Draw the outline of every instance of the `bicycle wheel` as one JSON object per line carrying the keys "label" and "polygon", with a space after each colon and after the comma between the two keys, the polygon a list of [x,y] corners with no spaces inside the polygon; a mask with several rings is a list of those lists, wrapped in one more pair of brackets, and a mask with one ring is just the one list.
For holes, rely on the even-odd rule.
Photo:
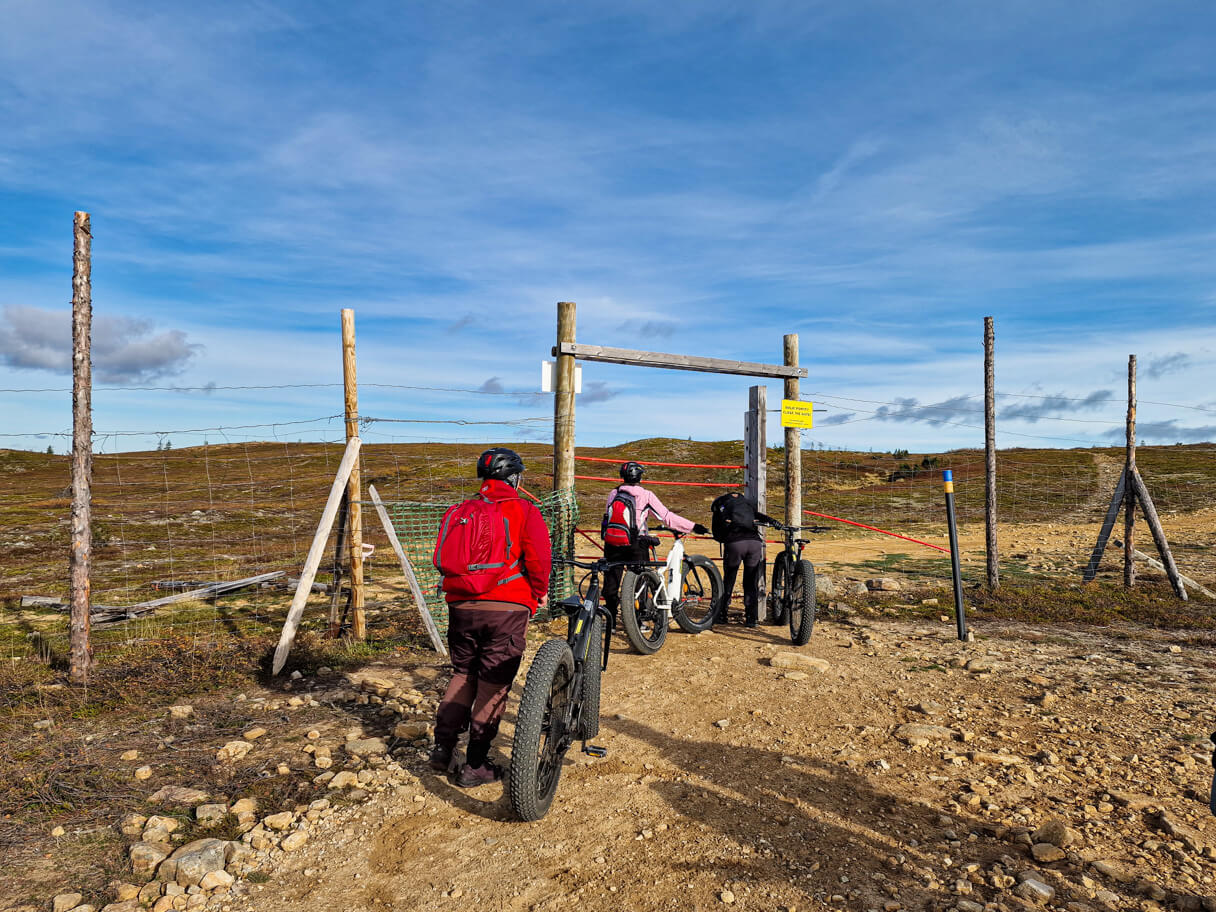
{"label": "bicycle wheel", "polygon": [[521,821],[532,821],[542,818],[549,808],[557,788],[565,753],[573,739],[567,728],[573,695],[571,685],[574,673],[573,656],[564,640],[552,639],[541,645],[529,669],[518,710],[509,771],[509,791],[512,810]]}
{"label": "bicycle wheel", "polygon": [[[574,739],[586,741],[598,735],[602,668],[605,630],[603,617],[597,615],[593,621],[592,628],[587,638],[587,653],[583,659],[584,668],[580,691],[580,697]],[[570,625],[576,624],[576,618],[570,618]]]}
{"label": "bicycle wheel", "polygon": [[787,618],[791,571],[790,567],[791,559],[787,553],[781,552],[775,559],[770,589],[767,602],[769,618],[776,624],[784,624]]}
{"label": "bicycle wheel", "polygon": [[795,565],[789,601],[789,624],[791,639],[795,645],[805,645],[811,637],[815,618],[816,600],[816,593],[814,569],[812,563],[807,560],[801,560]]}
{"label": "bicycle wheel", "polygon": [[662,589],[662,579],[654,569],[645,569],[639,572],[630,570],[626,571],[622,582],[620,607],[623,626],[628,640],[635,651],[647,655],[653,654],[661,648],[667,635],[667,626],[662,609],[656,604],[655,596]]}
{"label": "bicycle wheel", "polygon": [[723,585],[721,574],[711,559],[701,555],[689,555],[684,558],[680,601],[673,607],[673,615],[682,630],[692,635],[712,629],[722,597]]}

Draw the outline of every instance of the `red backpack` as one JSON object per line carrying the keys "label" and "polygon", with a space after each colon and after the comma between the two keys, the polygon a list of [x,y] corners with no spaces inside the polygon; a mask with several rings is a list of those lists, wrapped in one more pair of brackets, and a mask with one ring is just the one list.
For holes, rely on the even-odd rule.
{"label": "red backpack", "polygon": [[449,508],[444,515],[433,555],[433,564],[443,577],[442,590],[460,598],[475,599],[484,597],[500,585],[521,577],[518,558],[511,559],[512,546],[509,523],[505,514],[496,503],[479,494]]}
{"label": "red backpack", "polygon": [[608,503],[601,525],[601,537],[607,545],[632,547],[636,545],[639,533],[638,512],[634,495],[617,488]]}

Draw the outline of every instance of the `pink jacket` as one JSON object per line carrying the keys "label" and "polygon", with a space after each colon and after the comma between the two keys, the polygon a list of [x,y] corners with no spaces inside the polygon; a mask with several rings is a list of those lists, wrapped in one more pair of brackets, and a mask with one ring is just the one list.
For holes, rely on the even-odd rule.
{"label": "pink jacket", "polygon": [[610,492],[606,500],[605,511],[615,492],[620,490],[633,496],[637,505],[639,514],[639,534],[648,534],[646,519],[649,514],[655,515],[662,524],[680,533],[690,533],[696,524],[667,509],[655,494],[640,485],[622,484]]}

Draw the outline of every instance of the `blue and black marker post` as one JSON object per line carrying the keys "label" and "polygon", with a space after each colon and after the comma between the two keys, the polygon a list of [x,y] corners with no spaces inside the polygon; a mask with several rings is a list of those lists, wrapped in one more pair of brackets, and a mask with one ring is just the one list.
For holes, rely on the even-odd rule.
{"label": "blue and black marker post", "polygon": [[955,615],[958,639],[966,642],[968,635],[964,602],[963,602],[961,574],[954,504],[954,487],[952,470],[943,470],[943,477],[949,536],[955,606]]}

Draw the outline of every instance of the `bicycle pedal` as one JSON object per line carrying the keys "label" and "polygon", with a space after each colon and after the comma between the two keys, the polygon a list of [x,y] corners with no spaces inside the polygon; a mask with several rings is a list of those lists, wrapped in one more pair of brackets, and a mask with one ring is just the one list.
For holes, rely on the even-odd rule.
{"label": "bicycle pedal", "polygon": [[601,746],[584,744],[582,748],[582,752],[597,758],[605,758],[607,755],[607,749]]}

